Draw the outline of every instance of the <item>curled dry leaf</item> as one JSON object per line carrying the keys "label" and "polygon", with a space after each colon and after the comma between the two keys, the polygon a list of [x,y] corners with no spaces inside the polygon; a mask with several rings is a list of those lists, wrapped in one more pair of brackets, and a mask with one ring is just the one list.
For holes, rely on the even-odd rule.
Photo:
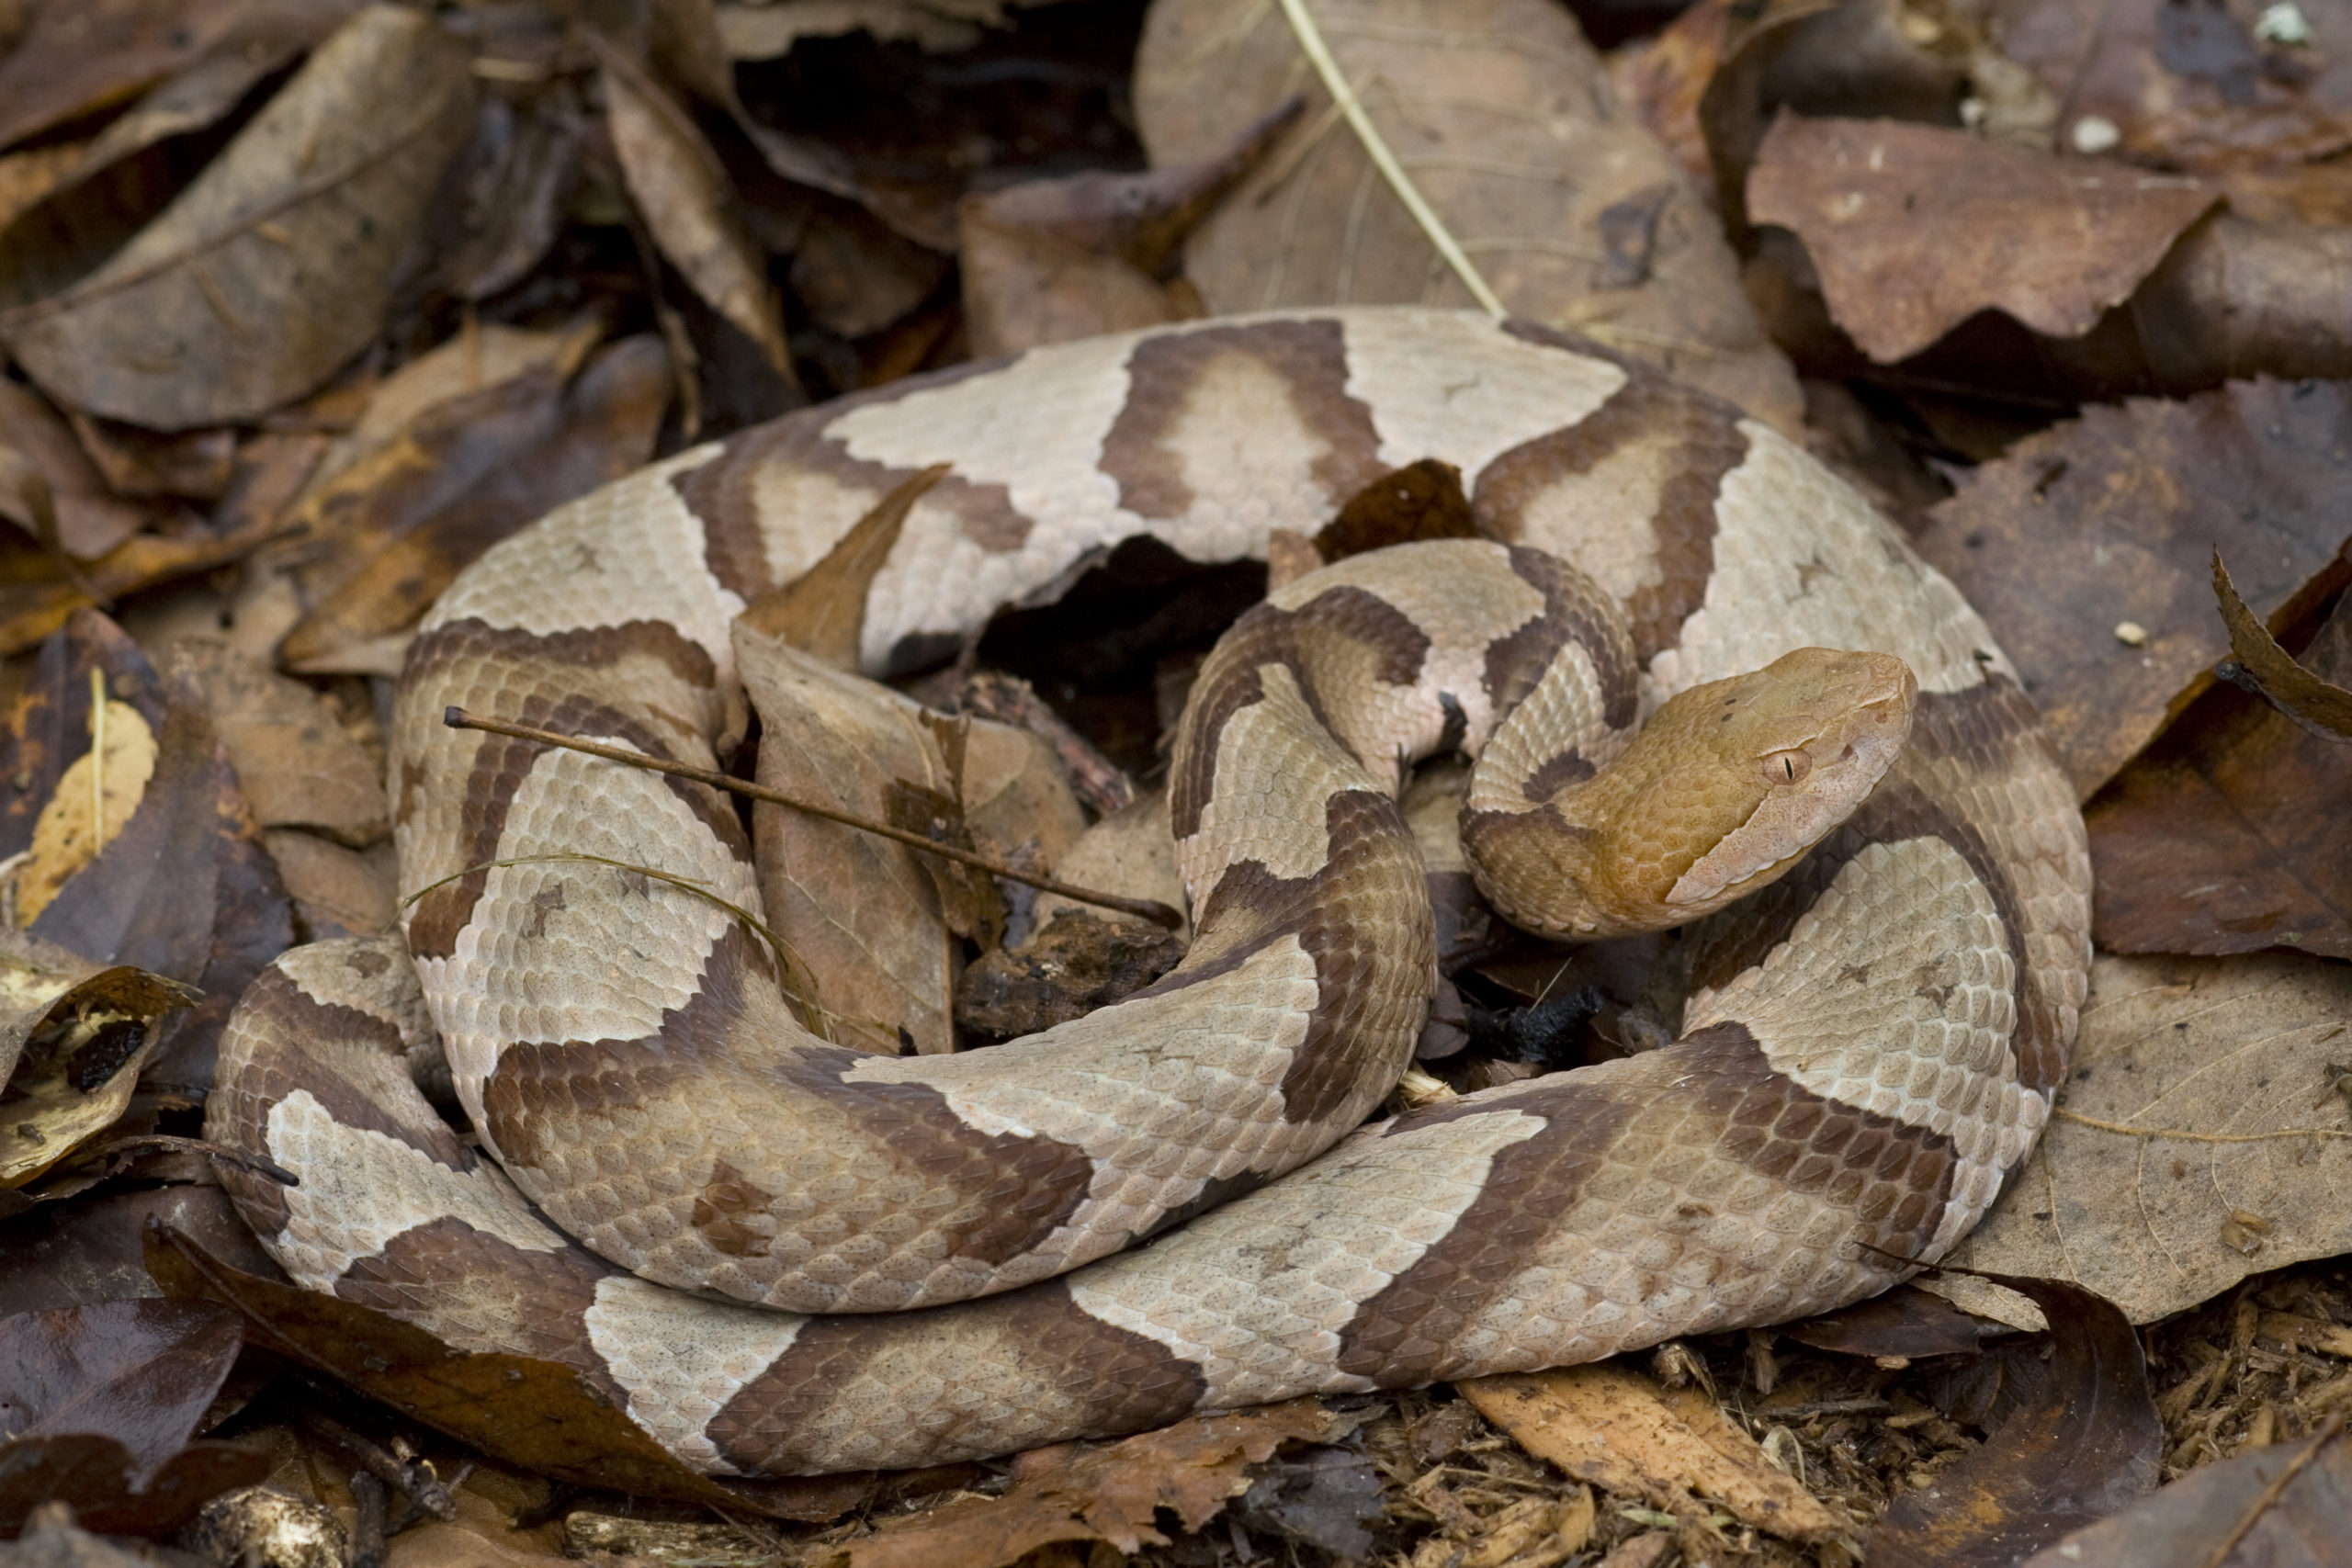
{"label": "curled dry leaf", "polygon": [[425,14],[376,5],[340,29],[178,198],[107,264],[69,289],[0,317],[8,347],[37,382],[66,404],[168,432],[256,417],[316,388],[379,331],[403,254],[447,162],[471,124],[472,86],[466,53]]}
{"label": "curled dry leaf", "polygon": [[[2278,711],[2313,733],[2333,739],[2352,739],[2352,693],[2299,663],[2284,650],[2238,594],[2217,549],[2212,559],[2213,585],[2222,618],[2228,629],[2235,671],[2223,671],[2227,677],[2261,695]],[[2335,618],[2344,616],[2340,606]]]}
{"label": "curled dry leaf", "polygon": [[602,73],[607,121],[626,184],[658,247],[707,303],[760,347],[779,375],[792,375],[776,297],[766,273],[765,257],[738,222],[733,188],[715,152],[684,109],[635,62],[601,38],[592,35]]}
{"label": "curled dry leaf", "polygon": [[2061,159],[1998,144],[1960,130],[1883,120],[1803,119],[1782,112],[1766,134],[1747,186],[1750,220],[1795,231],[1813,261],[1832,316],[1873,360],[1888,364],[1920,352],[1978,310],[1996,308],[2051,337],[2074,337],[2132,294],[2185,230],[2220,199],[2218,191],[2198,181],[2084,159]]}
{"label": "curled dry leaf", "polygon": [[2352,1448],[2340,1416],[2302,1441],[2253,1450],[2194,1471],[2121,1512],[2085,1527],[2026,1560],[2019,1568],[2324,1568],[2341,1561],[2352,1479]]}
{"label": "curled dry leaf", "polygon": [[123,1112],[141,1066],[159,1041],[163,1015],[194,1000],[194,991],[165,977],[130,966],[96,964],[28,933],[0,930],[0,1189],[17,1189],[49,1169],[108,1126]]}
{"label": "curled dry leaf", "polygon": [[2034,1298],[2051,1325],[2051,1362],[2039,1400],[2003,1421],[1984,1444],[1936,1475],[1924,1489],[1897,1496],[1864,1541],[1865,1559],[1880,1568],[2006,1568],[2079,1526],[2106,1517],[2154,1488],[2165,1441],[2137,1336],[2122,1313],[2087,1290],[2058,1281],[2003,1275],[1996,1283]]}
{"label": "curled dry leaf", "polygon": [[[1649,358],[1792,432],[1800,427],[1802,404],[1792,375],[1741,290],[1735,259],[1704,200],[1641,123],[1615,107],[1600,62],[1566,10],[1539,0],[1316,0],[1310,8],[1341,70],[1418,188],[1510,311],[1546,325],[1580,330]],[[1214,312],[1341,303],[1468,304],[1468,297],[1318,89],[1310,88],[1308,114],[1196,234],[1187,249],[1187,274]],[[1211,157],[1300,87],[1300,46],[1278,8],[1244,0],[1164,0],[1149,13],[1135,84],[1139,128],[1156,165]],[[1664,184],[1669,186],[1635,286],[1607,287],[1604,213]]]}
{"label": "curled dry leaf", "polygon": [[1351,1433],[1360,1418],[1329,1410],[1317,1399],[1306,1398],[1221,1415],[1190,1416],[1167,1427],[1104,1444],[1060,1444],[1020,1455],[1012,1463],[1012,1485],[1001,1496],[960,1498],[849,1545],[835,1560],[842,1568],[1001,1568],[1055,1542],[1102,1541],[1125,1553],[1170,1543],[1155,1523],[1158,1510],[1167,1509],[1186,1530],[1197,1530],[1251,1486],[1250,1466],[1270,1460],[1286,1441],[1331,1442]]}
{"label": "curled dry leaf", "polygon": [[[2211,607],[2209,555],[2216,546],[2241,567],[2246,600],[2266,617],[2308,599],[2345,541],[2340,501],[2352,479],[2352,398],[2339,383],[2287,384],[2264,378],[2179,401],[2137,400],[2085,410],[2083,416],[2017,443],[2005,457],[1964,475],[1954,496],[1935,508],[1917,545],[1984,615],[2038,705],[2080,795],[2086,795],[2154,737],[2228,648]],[[2127,621],[2145,633],[2144,642],[2124,642],[2115,629]]]}
{"label": "curled dry leaf", "polygon": [[[2070,1076],[2053,1123],[1999,1204],[1947,1260],[1955,1266],[2075,1281],[2116,1303],[2134,1323],[2146,1323],[2210,1299],[2252,1273],[2352,1248],[2352,1105],[2339,1089],[2340,1065],[2352,1055],[2352,971],[2303,957],[2250,954],[2228,961],[2179,957],[2097,957]],[[2028,1327],[2041,1326],[2028,1303],[1964,1276],[1948,1275],[1933,1287],[1969,1311]]]}
{"label": "curled dry leaf", "polygon": [[1711,1395],[1697,1387],[1666,1390],[1646,1377],[1603,1362],[1544,1372],[1465,1380],[1456,1386],[1464,1399],[1530,1452],[1574,1477],[1665,1511],[1691,1510],[1694,1493],[1719,1503],[1744,1523],[1791,1540],[1825,1541],[1845,1528],[1842,1521],[1770,1460],[1754,1439],[1723,1415]]}

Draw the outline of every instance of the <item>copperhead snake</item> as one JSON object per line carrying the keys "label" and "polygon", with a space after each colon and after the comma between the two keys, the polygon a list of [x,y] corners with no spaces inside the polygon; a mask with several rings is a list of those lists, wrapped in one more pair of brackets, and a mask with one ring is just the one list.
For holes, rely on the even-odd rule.
{"label": "copperhead snake", "polygon": [[[2087,977],[2089,870],[2080,814],[2015,672],[1973,610],[1860,495],[1768,426],[1590,343],[1451,311],[1348,309],[1201,322],[1041,349],[863,392],[670,457],[552,513],[470,568],[429,615],[399,682],[391,776],[402,889],[424,888],[399,937],[295,949],[248,990],[225,1036],[208,1134],[293,1169],[296,1188],[223,1172],[246,1218],[296,1281],[416,1322],[453,1345],[565,1360],[686,1463],[711,1473],[784,1474],[932,1463],[1159,1425],[1192,1411],[1581,1361],[1691,1333],[1784,1320],[1871,1295],[1966,1234],[2033,1145],[2064,1071]],[[761,897],[735,812],[703,787],[439,722],[449,704],[706,763],[743,722],[729,622],[749,599],[803,572],[897,483],[944,461],[868,597],[862,653],[876,674],[935,660],[1005,604],[1050,596],[1121,538],[1148,534],[1198,561],[1262,555],[1271,526],[1312,532],[1379,474],[1430,457],[1459,467],[1486,536],[1353,557],[1289,586],[1229,633],[1195,686],[1171,771],[1170,812],[1199,931],[1182,967],[1120,1006],[1005,1047],[913,1059],[856,1055],[809,1037],[783,1003],[770,955],[724,908],[665,881],[551,853],[654,867],[753,909]],[[1589,804],[1640,750],[1634,721],[1677,698],[1729,715],[1747,689],[1709,686],[1808,648],[1900,658],[1824,660],[1870,687],[1860,728],[1769,742],[1726,835],[1632,831],[1659,926],[1695,917],[1682,1037],[1664,1048],[1363,1123],[1404,1066],[1435,980],[1421,861],[1392,803],[1404,754],[1483,750],[1464,842],[1538,867],[1487,878],[1497,901],[1566,930],[1631,897],[1545,847],[1616,832]],[[430,1108],[411,1079],[436,1037],[487,1159]],[[1792,856],[1766,829],[1790,821],[1825,838]]]}

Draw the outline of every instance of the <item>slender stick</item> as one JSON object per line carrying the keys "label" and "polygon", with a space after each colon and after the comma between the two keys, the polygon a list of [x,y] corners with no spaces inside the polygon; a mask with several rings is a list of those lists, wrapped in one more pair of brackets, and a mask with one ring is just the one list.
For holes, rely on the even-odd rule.
{"label": "slender stick", "polygon": [[904,843],[917,850],[1066,897],[1143,918],[1171,931],[1182,926],[1182,913],[1157,900],[1136,899],[1093,890],[1021,870],[972,852],[933,840],[910,830],[801,798],[718,772],[580,739],[547,729],[477,716],[453,705],[445,710],[444,722],[448,728],[489,732],[578,751],[633,766],[682,777],[714,787],[783,806]]}

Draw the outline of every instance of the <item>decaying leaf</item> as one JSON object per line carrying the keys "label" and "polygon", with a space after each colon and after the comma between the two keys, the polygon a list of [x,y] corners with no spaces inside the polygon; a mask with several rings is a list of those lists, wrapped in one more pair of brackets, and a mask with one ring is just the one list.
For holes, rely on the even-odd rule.
{"label": "decaying leaf", "polygon": [[93,715],[89,748],[63,770],[36,820],[14,884],[16,919],[22,926],[36,920],[69,882],[115,840],[139,807],[156,764],[157,737],[137,707],[110,696]]}
{"label": "decaying leaf", "polygon": [[2010,1416],[1977,1449],[1937,1474],[1924,1489],[1896,1497],[1864,1542],[1865,1560],[1883,1568],[2007,1568],[2072,1529],[2115,1512],[2154,1487],[2165,1442],[2138,1337],[2121,1312],[2089,1291],[2058,1281],[2006,1276],[1998,1283],[2033,1297],[2051,1324],[2050,1373],[2039,1401]]}
{"label": "decaying leaf", "polygon": [[96,964],[27,932],[0,931],[0,1189],[17,1188],[46,1171],[111,1124],[128,1103],[141,1066],[160,1040],[162,1017],[195,998],[190,987],[129,965]]}
{"label": "decaying leaf", "polygon": [[[951,1049],[952,953],[935,886],[914,850],[874,835],[762,801],[752,810],[764,902],[771,918],[814,976],[817,996],[840,1043],[895,1055],[908,1048],[926,1053]],[[917,705],[883,687],[844,672],[739,623],[734,636],[739,670],[763,725],[757,775],[760,784],[869,818],[885,818],[892,785],[903,780],[941,791],[950,786],[946,767]]]}
{"label": "decaying leaf", "polygon": [[1824,1541],[1847,1527],[1803,1487],[1772,1463],[1754,1439],[1723,1415],[1710,1395],[1700,1388],[1662,1389],[1651,1380],[1613,1364],[1600,1363],[1537,1373],[1466,1380],[1456,1385],[1463,1397],[1525,1449],[1571,1476],[1668,1512],[1693,1509],[1693,1493],[1717,1502],[1746,1524],[1799,1542]]}
{"label": "decaying leaf", "polygon": [[[2226,961],[2182,957],[2098,957],[2070,1075],[2053,1122],[2000,1203],[1947,1260],[1960,1267],[2073,1281],[2116,1303],[2134,1323],[2146,1323],[2211,1298],[2254,1272],[2352,1249],[2352,1100],[2340,1091],[2341,1064],[2352,1059],[2352,975],[2342,965],[2300,957],[2251,954]],[[2030,1328],[2042,1325],[2027,1303],[1964,1276],[1946,1276],[1932,1287],[1969,1311]]]}
{"label": "decaying leaf", "polygon": [[178,199],[109,261],[69,290],[0,317],[8,348],[44,390],[83,410],[168,432],[256,417],[314,389],[379,331],[404,251],[445,165],[471,124],[471,82],[466,52],[422,12],[375,5],[340,29]]}
{"label": "decaying leaf", "polygon": [[1976,605],[2018,668],[2079,792],[2086,796],[2160,729],[2228,648],[2211,607],[2209,555],[2217,547],[2240,567],[2241,586],[2256,613],[2271,617],[2332,585],[2323,577],[2345,543],[2341,499],[2352,479],[2352,399],[2338,383],[2288,384],[2263,378],[2178,401],[2140,400],[2085,410],[2082,417],[2017,443],[2007,455],[1961,478],[1957,495],[1935,508],[1918,547]]}
{"label": "decaying leaf", "polygon": [[774,370],[788,378],[792,372],[775,294],[766,276],[764,256],[743,231],[734,211],[735,193],[718,157],[693,121],[668,94],[625,54],[593,34],[600,65],[608,122],[626,183],[657,245],[707,302],[762,348]]}
{"label": "decaying leaf", "polygon": [[1170,1543],[1155,1523],[1156,1511],[1166,1508],[1186,1530],[1196,1530],[1251,1486],[1250,1466],[1269,1460],[1285,1441],[1331,1442],[1351,1432],[1360,1418],[1329,1410],[1318,1399],[1307,1398],[1218,1416],[1191,1416],[1162,1429],[1100,1445],[1063,1444],[1027,1452],[1013,1461],[1012,1487],[1001,1497],[977,1497],[949,1503],[850,1545],[839,1559],[842,1568],[1002,1568],[1053,1542],[1103,1541],[1121,1553]]}
{"label": "decaying leaf", "polygon": [[[1738,282],[1736,265],[1702,197],[1638,121],[1614,106],[1599,61],[1566,13],[1543,0],[1317,0],[1310,9],[1343,73],[1417,186],[1510,310],[1546,325],[1581,330],[1651,358],[1791,432],[1801,424],[1801,400],[1786,362],[1769,342]],[[1468,298],[1317,88],[1310,87],[1308,113],[1196,233],[1187,250],[1187,274],[1215,312],[1342,303],[1468,304]],[[1244,0],[1164,0],[1150,11],[1136,72],[1136,117],[1155,165],[1210,158],[1296,90],[1305,75],[1297,40],[1277,7]],[[1603,214],[1663,183],[1669,186],[1637,284],[1609,287]]]}
{"label": "decaying leaf", "polygon": [[2185,230],[2219,200],[2219,191],[2192,178],[2135,171],[2109,163],[2053,158],[1996,143],[1959,130],[1885,120],[1804,119],[1782,113],[1764,139],[1747,189],[1750,220],[1791,228],[1804,242],[1833,317],[1873,360],[1888,364],[1915,355],[1978,310],[1996,308],[2051,337],[2076,337],[2132,293]]}
{"label": "decaying leaf", "polygon": [[[2283,945],[2336,958],[2352,957],[2352,817],[2342,806],[2352,791],[2352,748],[2231,685],[2218,685],[2192,703],[2175,724],[2085,807],[2097,886],[2093,935],[2102,948],[2120,953],[2228,953]],[[2352,678],[2352,616],[2340,604],[2305,650],[2305,667],[2275,656],[2315,688]],[[2233,643],[2265,633],[2248,611]]]}
{"label": "decaying leaf", "polygon": [[2026,1560],[2018,1568],[2330,1568],[2342,1561],[2347,1515],[2352,1515],[2352,1448],[2340,1416],[2303,1441],[2256,1449],[2195,1471],[2121,1512],[2086,1527]]}

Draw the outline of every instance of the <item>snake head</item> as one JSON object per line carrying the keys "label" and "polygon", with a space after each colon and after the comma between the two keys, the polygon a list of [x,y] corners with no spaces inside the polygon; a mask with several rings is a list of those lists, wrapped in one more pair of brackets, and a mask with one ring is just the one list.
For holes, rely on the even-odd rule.
{"label": "snake head", "polygon": [[1771,881],[1858,809],[1890,769],[1907,737],[1917,692],[1917,680],[1904,660],[1891,655],[1810,648],[1792,651],[1763,670],[1690,689],[1664,705],[1643,734],[1689,750],[1692,803],[1715,823],[1715,841],[1683,869],[1665,896],[1665,903],[1689,918],[1718,908]]}
{"label": "snake head", "polygon": [[1860,807],[1892,766],[1909,733],[1917,681],[1902,660],[1889,655],[1804,648],[1762,670],[1689,689],[1666,702],[1611,764],[1520,812],[1466,810],[1462,840],[1482,889],[1508,919],[1539,932],[1572,940],[1668,929],[1716,910],[1775,880]]}

